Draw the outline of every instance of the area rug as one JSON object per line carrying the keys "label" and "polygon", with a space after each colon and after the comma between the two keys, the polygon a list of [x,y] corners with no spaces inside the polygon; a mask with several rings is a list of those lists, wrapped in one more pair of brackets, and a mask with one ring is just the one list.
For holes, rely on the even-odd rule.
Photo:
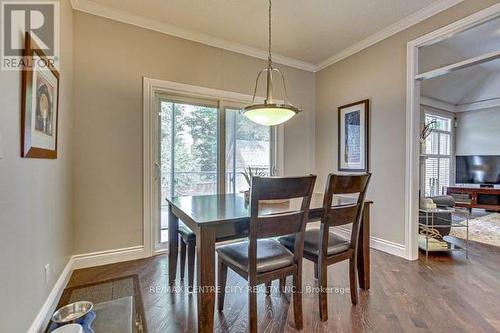
{"label": "area rug", "polygon": [[[500,213],[492,213],[490,214],[472,219],[469,220],[469,240],[487,244],[496,246],[500,246]],[[450,235],[461,239],[466,239],[466,232],[465,228],[452,228]]]}

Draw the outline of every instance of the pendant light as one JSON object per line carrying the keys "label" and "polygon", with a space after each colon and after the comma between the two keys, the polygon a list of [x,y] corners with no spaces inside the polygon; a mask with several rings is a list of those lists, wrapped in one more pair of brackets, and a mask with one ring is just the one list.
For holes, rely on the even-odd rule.
{"label": "pendant light", "polygon": [[[285,79],[283,73],[278,69],[273,67],[271,50],[272,34],[271,16],[272,12],[272,1],[269,0],[269,40],[268,49],[269,51],[267,67],[259,72],[256,80],[252,103],[252,105],[247,106],[242,110],[242,114],[252,121],[262,125],[271,126],[282,124],[301,111],[299,108],[289,103],[287,93]],[[283,83],[284,95],[284,103],[275,103],[273,100],[273,77],[275,74],[279,74]],[[267,83],[266,98],[263,104],[255,104],[255,101],[259,79],[265,71],[267,78]]]}

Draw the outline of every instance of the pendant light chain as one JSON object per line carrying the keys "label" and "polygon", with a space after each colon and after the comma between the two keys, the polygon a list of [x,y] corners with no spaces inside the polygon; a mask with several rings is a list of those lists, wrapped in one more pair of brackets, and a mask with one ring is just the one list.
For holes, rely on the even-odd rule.
{"label": "pendant light chain", "polygon": [[272,0],[269,0],[269,10],[268,8],[269,13],[269,17],[268,32],[269,36],[268,45],[269,54],[268,59],[268,65],[271,70],[272,66]]}
{"label": "pendant light chain", "polygon": [[[297,107],[288,102],[288,97],[284,75],[278,68],[273,68],[272,59],[272,0],[268,0],[268,52],[269,50],[267,68],[262,69],[258,74],[255,83],[254,92],[251,105],[247,106],[241,111],[243,115],[252,121],[265,126],[273,126],[281,124],[285,122],[302,111]],[[284,103],[275,103],[273,100],[273,75],[276,73],[280,75],[283,83]],[[255,104],[255,99],[257,94],[257,90],[260,77],[264,73],[266,73],[267,79],[267,85],[266,98],[263,103]]]}

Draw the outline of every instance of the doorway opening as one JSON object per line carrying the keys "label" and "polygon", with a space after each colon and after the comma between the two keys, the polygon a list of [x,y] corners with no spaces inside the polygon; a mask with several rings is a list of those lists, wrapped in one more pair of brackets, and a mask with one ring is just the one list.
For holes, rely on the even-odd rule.
{"label": "doorway opening", "polygon": [[[440,98],[429,98],[428,94],[434,94],[446,85],[442,83],[450,77],[464,77],[464,82],[470,85],[474,78],[467,72],[487,66],[492,63],[500,61],[500,43],[480,42],[481,47],[473,47],[463,44],[467,37],[470,43],[478,43],[478,39],[471,35],[486,36],[484,29],[489,28],[491,32],[490,37],[498,41],[497,33],[500,28],[500,4],[496,4],[470,16],[408,43],[407,102],[407,121],[406,192],[406,234],[405,238],[406,248],[406,255],[409,260],[417,260],[419,253],[422,207],[430,203],[425,198],[441,196],[448,193],[456,183],[457,172],[456,136],[457,116],[445,108],[448,103]],[[443,92],[446,97],[456,97],[457,87],[453,86],[449,92]],[[453,106],[455,111],[465,107],[458,101]],[[451,46],[455,49],[451,52],[446,52],[446,48]],[[497,28],[491,29],[497,23]]]}

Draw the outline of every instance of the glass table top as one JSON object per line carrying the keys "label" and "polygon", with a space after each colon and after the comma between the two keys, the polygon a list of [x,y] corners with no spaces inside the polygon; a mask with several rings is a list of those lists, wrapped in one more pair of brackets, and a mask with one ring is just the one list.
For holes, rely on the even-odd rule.
{"label": "glass table top", "polygon": [[135,329],[134,310],[134,301],[132,296],[131,296],[121,298],[101,303],[95,304],[93,309],[96,315],[91,327],[95,333],[107,332],[108,333],[130,333],[139,332]]}

